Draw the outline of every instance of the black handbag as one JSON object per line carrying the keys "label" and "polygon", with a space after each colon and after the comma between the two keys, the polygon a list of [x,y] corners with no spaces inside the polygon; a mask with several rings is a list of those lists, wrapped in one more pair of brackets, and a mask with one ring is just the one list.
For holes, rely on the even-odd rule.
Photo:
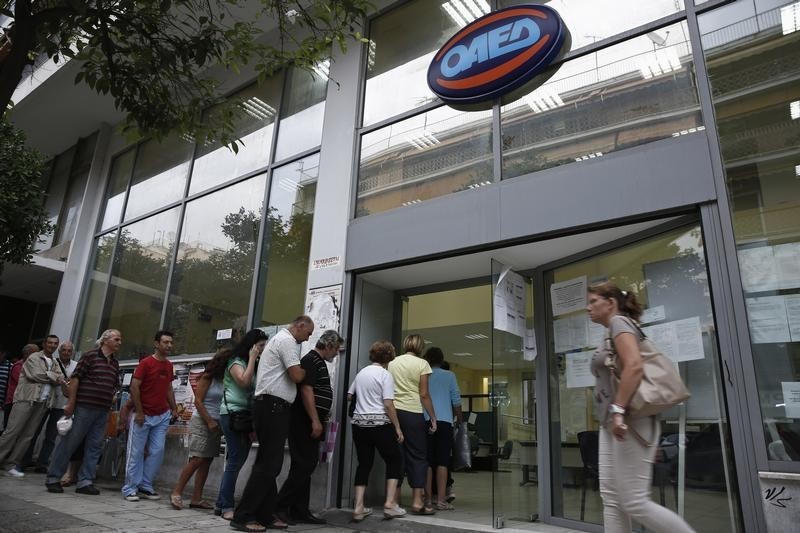
{"label": "black handbag", "polygon": [[248,410],[231,411],[228,407],[226,396],[226,392],[223,386],[223,400],[230,419],[230,426],[233,431],[244,433],[250,433],[254,431],[252,411]]}

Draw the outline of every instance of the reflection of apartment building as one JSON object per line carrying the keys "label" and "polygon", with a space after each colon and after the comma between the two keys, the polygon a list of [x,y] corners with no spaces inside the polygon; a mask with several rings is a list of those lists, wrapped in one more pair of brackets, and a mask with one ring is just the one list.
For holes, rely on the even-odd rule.
{"label": "reflection of apartment building", "polygon": [[[71,62],[54,69],[44,65],[18,89],[15,121],[52,160],[46,208],[57,229],[41,243],[33,266],[6,266],[0,281],[0,308],[10,349],[52,331],[87,350],[104,328],[123,330],[122,364],[131,367],[158,327],[174,328],[181,358],[201,360],[251,327],[272,328],[294,319],[313,295],[335,298],[348,351],[335,362],[335,385],[340,392],[366,363],[369,344],[384,337],[399,346],[407,333],[418,333],[443,350],[456,373],[477,458],[473,473],[456,473],[457,510],[447,516],[454,528],[501,525],[526,528],[534,517],[549,525],[586,531],[601,530],[602,500],[580,451],[603,431],[594,417],[593,377],[586,367],[604,330],[588,323],[581,300],[586,284],[608,279],[639,293],[660,341],[692,340],[671,354],[693,393],[691,400],[664,415],[653,474],[654,494],[698,531],[767,531],[774,516],[763,494],[778,477],[788,490],[800,477],[800,163],[800,3],[787,0],[549,0],[573,35],[573,45],[544,84],[527,95],[478,112],[443,106],[426,86],[424,65],[449,38],[482,13],[519,4],[516,0],[477,1],[381,0],[363,29],[370,42],[334,52],[327,79],[289,68],[259,85],[231,73],[225,80],[247,115],[237,131],[249,140],[237,155],[216,145],[196,146],[188,139],[130,143],[113,128],[123,119],[110,100],[72,83],[79,67]],[[352,502],[353,445],[341,402],[332,410],[340,428],[335,453],[315,476],[312,507],[348,507]],[[183,442],[174,442],[164,471],[170,476],[186,462]],[[576,286],[573,308],[560,308],[561,287]],[[515,280],[516,309],[497,287]],[[382,487],[379,471],[369,487]]]}

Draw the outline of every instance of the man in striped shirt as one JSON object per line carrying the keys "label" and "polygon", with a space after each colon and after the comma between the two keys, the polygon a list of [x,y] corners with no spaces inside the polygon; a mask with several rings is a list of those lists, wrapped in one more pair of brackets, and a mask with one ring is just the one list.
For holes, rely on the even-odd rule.
{"label": "man in striped shirt", "polygon": [[293,403],[291,410],[291,422],[288,439],[291,459],[290,472],[278,496],[278,513],[280,518],[290,524],[300,522],[323,525],[326,521],[313,515],[309,509],[311,477],[318,463],[320,441],[325,438],[324,425],[328,420],[333,399],[333,395],[327,363],[332,362],[337,355],[344,340],[335,330],[326,330],[317,341],[314,349],[309,351],[301,360],[301,366],[305,371],[305,376],[302,382],[298,384],[298,400]]}
{"label": "man in striped shirt", "polygon": [[85,440],[84,457],[78,476],[76,492],[81,494],[96,495],[100,492],[93,484],[100,455],[109,411],[116,393],[119,388],[119,364],[115,356],[122,343],[121,333],[113,328],[103,332],[97,343],[97,349],[86,352],[81,358],[69,381],[69,398],[64,410],[64,416],[73,418],[72,429],[63,438],[59,439],[52,456],[46,479],[46,487],[49,492],[59,493],[64,492],[59,481],[66,471],[71,457],[80,444]]}

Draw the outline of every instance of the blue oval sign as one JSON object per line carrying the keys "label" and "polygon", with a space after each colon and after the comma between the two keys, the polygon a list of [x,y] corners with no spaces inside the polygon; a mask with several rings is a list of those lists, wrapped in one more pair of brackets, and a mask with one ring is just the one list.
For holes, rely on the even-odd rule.
{"label": "blue oval sign", "polygon": [[569,46],[569,32],[556,11],[546,6],[538,5],[521,5],[495,11],[473,21],[448,40],[435,56],[428,69],[428,84],[432,91],[445,102],[452,105],[471,105],[488,102],[524,86],[539,74]]}

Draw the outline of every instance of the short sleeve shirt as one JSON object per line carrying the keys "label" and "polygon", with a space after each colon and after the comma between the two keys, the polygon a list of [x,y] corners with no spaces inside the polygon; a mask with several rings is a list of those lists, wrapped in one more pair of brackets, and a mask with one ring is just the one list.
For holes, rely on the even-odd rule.
{"label": "short sleeve shirt", "polygon": [[246,410],[250,409],[250,400],[253,389],[252,387],[242,388],[235,380],[231,374],[231,370],[234,365],[240,365],[243,371],[246,369],[247,365],[243,359],[236,357],[228,361],[223,381],[223,396],[220,407],[220,414],[227,414],[230,412]]}
{"label": "short sleeve shirt", "polygon": [[160,361],[155,356],[148,356],[140,361],[133,374],[133,378],[141,381],[140,388],[140,396],[144,414],[148,416],[156,416],[161,415],[170,409],[168,399],[174,377],[173,366],[169,360]]}
{"label": "short sleeve shirt", "polygon": [[412,353],[406,353],[396,358],[388,364],[388,369],[394,379],[395,389],[395,407],[400,410],[417,413],[423,412],[419,391],[419,386],[422,375],[431,374],[432,370],[428,362]]}
{"label": "short sleeve shirt", "polygon": [[356,404],[353,415],[353,424],[363,426],[390,424],[383,401],[387,399],[395,399],[394,379],[390,373],[380,365],[373,364],[366,367],[360,371],[348,389],[348,394],[355,395]]}
{"label": "short sleeve shirt", "polygon": [[[327,363],[315,350],[312,350],[302,358],[300,362],[301,366],[305,371],[305,376],[301,384],[313,387],[316,408],[319,419],[323,422],[328,420],[333,400],[333,393],[328,370]],[[294,405],[295,409],[298,413],[306,414],[302,401],[296,401]]]}
{"label": "short sleeve shirt", "polygon": [[[454,373],[437,367],[433,369],[432,375],[429,379],[429,389],[437,421],[442,422],[453,423],[453,406],[461,406],[461,399],[456,377]],[[426,420],[430,419],[428,413],[424,413]]]}
{"label": "short sleeve shirt", "polygon": [[596,351],[591,362],[591,370],[597,379],[594,392],[595,414],[596,419],[601,425],[605,425],[608,415],[608,407],[612,403],[615,392],[612,387],[611,372],[605,365],[606,358],[612,351],[611,340],[623,333],[630,333],[639,338],[639,333],[629,319],[616,314],[611,320],[604,341]]}
{"label": "short sleeve shirt", "polygon": [[111,405],[115,394],[119,387],[119,363],[113,355],[106,357],[99,349],[86,352],[79,361],[71,377],[79,379],[76,404],[109,409]]}
{"label": "short sleeve shirt", "polygon": [[300,365],[300,345],[287,329],[282,329],[269,340],[261,356],[258,367],[255,391],[256,396],[266,394],[278,397],[292,404],[296,397],[297,389],[296,384],[288,377],[288,367]]}

